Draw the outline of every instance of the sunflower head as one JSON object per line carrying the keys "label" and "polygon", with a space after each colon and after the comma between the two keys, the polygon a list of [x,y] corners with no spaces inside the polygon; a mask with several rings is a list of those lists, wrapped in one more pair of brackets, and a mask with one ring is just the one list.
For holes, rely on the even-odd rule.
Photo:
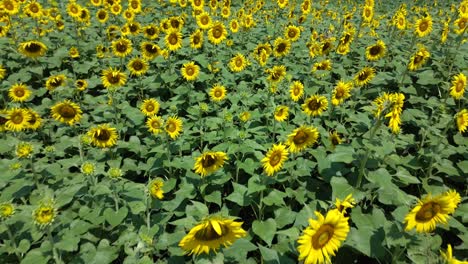
{"label": "sunflower head", "polygon": [[184,79],[185,79],[188,81],[193,81],[197,79],[200,73],[200,67],[193,62],[184,63],[181,69],[181,73]]}
{"label": "sunflower head", "polygon": [[7,130],[16,131],[20,131],[25,129],[29,127],[29,121],[31,120],[31,116],[29,112],[25,109],[21,108],[13,108],[7,112],[7,120],[5,124],[5,126]]}
{"label": "sunflower head", "polygon": [[275,58],[276,57],[280,57],[284,56],[288,54],[291,48],[291,44],[290,40],[281,38],[282,37],[278,37],[275,41],[273,50]]}
{"label": "sunflower head", "polygon": [[208,37],[209,41],[216,45],[220,44],[222,41],[226,39],[227,35],[227,31],[223,23],[218,21],[218,22],[213,23],[213,24],[209,30],[208,33]]}
{"label": "sunflower head", "polygon": [[142,59],[138,57],[136,57],[129,61],[129,62],[127,65],[127,67],[132,75],[135,76],[141,76],[145,74],[148,70],[149,66],[146,60]]}
{"label": "sunflower head", "polygon": [[468,109],[462,109],[462,110],[458,112],[455,116],[457,127],[460,133],[463,133],[467,131],[468,129]]}
{"label": "sunflower head", "polygon": [[155,179],[154,179],[149,183],[148,190],[150,195],[155,199],[157,199],[162,200],[164,197],[164,193],[163,189],[162,189],[164,185],[164,181],[162,179],[158,178]]}
{"label": "sunflower head", "polygon": [[16,147],[16,156],[19,158],[26,158],[30,157],[33,152],[33,145],[29,143],[25,142],[20,142]]}
{"label": "sunflower head", "polygon": [[195,172],[203,177],[204,177],[216,171],[223,166],[226,160],[228,160],[227,154],[223,152],[213,152],[207,151],[209,152],[204,152],[202,155],[197,158],[194,167]]}
{"label": "sunflower head", "polygon": [[289,152],[286,148],[286,146],[281,143],[275,145],[267,152],[266,156],[260,161],[263,163],[263,167],[265,172],[268,176],[272,176],[281,169],[285,161],[287,160]]}
{"label": "sunflower head", "polygon": [[31,92],[25,84],[21,83],[16,83],[10,87],[8,94],[11,100],[15,102],[23,102],[25,101],[31,96]]}
{"label": "sunflower head", "polygon": [[145,42],[142,42],[141,46],[140,46],[142,54],[145,59],[150,60],[155,58],[159,55],[161,55],[161,49],[157,44],[150,42]]}
{"label": "sunflower head", "polygon": [[369,83],[375,76],[375,69],[371,67],[365,67],[357,73],[354,78],[355,85],[358,86],[363,86]]}
{"label": "sunflower head", "polygon": [[380,59],[384,56],[386,51],[386,47],[385,43],[381,40],[378,40],[377,43],[366,48],[366,58],[370,61],[374,61]]}
{"label": "sunflower head", "polygon": [[225,87],[219,84],[215,84],[210,90],[209,94],[212,101],[216,102],[220,102],[225,99],[227,91]]}
{"label": "sunflower head", "polygon": [[5,202],[0,204],[0,217],[1,219],[5,219],[11,217],[15,212],[15,208],[13,204],[9,202]]}
{"label": "sunflower head", "polygon": [[18,48],[18,51],[25,56],[31,58],[36,58],[44,56],[47,50],[47,46],[41,42],[39,41],[31,40],[33,41],[21,42]]}
{"label": "sunflower head", "polygon": [[77,123],[81,120],[82,115],[82,111],[80,107],[75,103],[68,100],[66,100],[63,102],[58,103],[51,108],[52,116],[56,120],[69,125],[73,125]]}
{"label": "sunflower head", "polygon": [[48,200],[50,201],[45,201],[39,204],[39,205],[33,212],[33,218],[34,222],[42,228],[43,228],[49,225],[54,221],[56,216],[57,216],[57,208],[56,208],[53,200]]}
{"label": "sunflower head", "polygon": [[101,79],[104,87],[108,89],[111,89],[116,88],[122,86],[126,83],[127,78],[125,74],[118,69],[115,69],[111,67],[110,68],[103,70],[102,73]]}
{"label": "sunflower head", "polygon": [[176,116],[173,116],[168,118],[164,127],[165,130],[171,139],[175,139],[179,136],[183,129],[183,124],[181,119]]}
{"label": "sunflower head", "polygon": [[181,48],[182,46],[182,33],[179,31],[175,29],[168,30],[165,38],[165,43],[167,48],[171,51],[175,51]]}
{"label": "sunflower head", "polygon": [[274,117],[276,121],[281,122],[285,121],[288,118],[289,114],[289,109],[288,107],[283,105],[278,105],[280,106],[277,106],[274,112]]}
{"label": "sunflower head", "polygon": [[153,116],[157,114],[160,108],[160,104],[159,103],[156,99],[151,98],[149,99],[145,99],[143,102],[143,103],[140,108],[144,115],[145,114],[147,116]]}
{"label": "sunflower head", "polygon": [[302,126],[300,127],[295,129],[292,133],[288,135],[288,138],[286,143],[289,147],[289,151],[292,153],[297,153],[316,143],[318,139],[319,135],[318,129],[312,126]]}
{"label": "sunflower head", "polygon": [[290,86],[290,96],[293,101],[296,102],[303,96],[304,92],[304,85],[299,81],[294,81]]}
{"label": "sunflower head", "polygon": [[304,104],[302,106],[303,110],[307,115],[312,116],[318,116],[322,114],[328,107],[328,101],[326,97],[324,96],[317,95],[313,95],[305,100]]}
{"label": "sunflower head", "polygon": [[243,54],[239,53],[238,53],[230,60],[229,64],[230,70],[234,72],[240,72],[245,69],[248,64],[248,61]]}
{"label": "sunflower head", "polygon": [[87,135],[90,139],[92,145],[102,148],[112,147],[112,146],[116,145],[118,137],[117,131],[116,128],[114,128],[107,124],[100,124],[102,125],[95,126],[90,129],[87,133]]}
{"label": "sunflower head", "polygon": [[433,25],[432,19],[430,15],[427,16],[419,19],[418,19],[415,24],[415,32],[419,37],[423,37],[429,34],[432,30],[432,23]]}

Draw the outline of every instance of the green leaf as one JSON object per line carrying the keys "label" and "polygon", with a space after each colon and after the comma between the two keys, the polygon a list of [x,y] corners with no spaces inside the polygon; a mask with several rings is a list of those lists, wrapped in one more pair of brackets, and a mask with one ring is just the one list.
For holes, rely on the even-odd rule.
{"label": "green leaf", "polygon": [[78,249],[78,245],[80,241],[80,236],[78,236],[71,232],[66,232],[64,236],[62,236],[62,237],[58,243],[55,243],[55,246],[60,250],[66,251],[70,252],[75,251]]}
{"label": "green leaf", "polygon": [[225,199],[233,202],[241,206],[246,206],[250,204],[250,198],[246,195],[247,191],[247,187],[246,187],[243,185],[233,182],[232,184],[234,189],[232,193],[228,196]]}
{"label": "green leaf", "polygon": [[248,194],[257,193],[267,189],[267,187],[261,181],[260,177],[266,177],[262,175],[261,176],[257,174],[249,178],[248,183]]}
{"label": "green leaf", "polygon": [[351,163],[354,159],[354,153],[355,155],[354,149],[350,146],[342,146],[338,145],[332,154],[328,155],[327,159],[331,162],[343,162],[347,164]]}
{"label": "green leaf", "polygon": [[260,252],[265,263],[271,264],[276,263],[280,263],[280,262],[277,251],[272,249],[267,248],[260,245],[259,246]]}
{"label": "green leaf", "polygon": [[269,206],[275,205],[280,206],[286,205],[283,199],[287,196],[286,194],[277,190],[273,189],[267,196],[263,198],[263,203]]}
{"label": "green leaf", "polygon": [[292,223],[295,221],[296,215],[297,213],[293,211],[289,208],[285,207],[281,207],[274,211],[276,224],[277,224],[277,228],[281,229],[282,228],[287,225]]}
{"label": "green leaf", "polygon": [[215,191],[209,194],[204,196],[204,200],[208,202],[214,203],[220,206],[221,206],[221,192],[219,191]]}
{"label": "green leaf", "polygon": [[106,221],[113,227],[115,227],[121,223],[125,219],[128,214],[128,209],[127,207],[123,207],[118,210],[119,211],[114,211],[114,210],[110,208],[106,208],[104,211],[104,216]]}
{"label": "green leaf", "polygon": [[209,212],[208,207],[204,204],[200,202],[194,201],[192,201],[192,205],[188,205],[186,208],[186,214],[195,218],[202,219],[209,214]]}
{"label": "green leaf", "polygon": [[464,160],[462,161],[461,161],[457,163],[457,167],[465,174],[468,175],[468,160]]}
{"label": "green leaf", "polygon": [[254,233],[270,246],[275,235],[276,231],[276,224],[275,220],[271,219],[264,221],[255,220],[252,225],[252,229]]}

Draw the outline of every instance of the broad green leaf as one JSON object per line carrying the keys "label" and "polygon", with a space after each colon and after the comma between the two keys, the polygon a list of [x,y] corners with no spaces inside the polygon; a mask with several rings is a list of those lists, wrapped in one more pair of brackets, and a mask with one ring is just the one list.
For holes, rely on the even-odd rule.
{"label": "broad green leaf", "polygon": [[280,263],[280,262],[277,251],[274,250],[263,246],[259,245],[260,252],[265,263],[272,264]]}
{"label": "broad green leaf", "polygon": [[118,225],[122,223],[127,216],[128,212],[128,208],[126,207],[122,207],[117,211],[113,210],[115,209],[107,208],[105,209],[103,214],[105,218],[105,219],[112,227],[116,227]]}
{"label": "broad green leaf", "polygon": [[263,221],[255,220],[252,225],[252,229],[254,233],[270,246],[275,235],[276,231],[276,221],[270,218],[265,221]]}

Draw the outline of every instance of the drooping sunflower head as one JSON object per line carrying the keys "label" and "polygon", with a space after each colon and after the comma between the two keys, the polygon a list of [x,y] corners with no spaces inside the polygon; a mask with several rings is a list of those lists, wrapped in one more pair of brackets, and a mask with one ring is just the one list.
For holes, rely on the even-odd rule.
{"label": "drooping sunflower head", "polygon": [[112,49],[115,56],[121,57],[125,57],[129,55],[132,51],[132,43],[129,39],[125,38],[121,38],[112,42]]}
{"label": "drooping sunflower head", "polygon": [[332,69],[332,64],[330,59],[329,59],[314,63],[312,70],[312,72],[314,72],[318,70],[323,71],[328,71]]}
{"label": "drooping sunflower head", "polygon": [[313,95],[306,99],[303,105],[302,106],[303,110],[307,115],[312,116],[318,116],[322,114],[328,107],[328,101],[326,97],[324,96],[317,95]]}
{"label": "drooping sunflower head", "polygon": [[182,65],[181,72],[182,76],[188,81],[193,81],[197,79],[200,73],[200,67],[193,62],[189,62]]}
{"label": "drooping sunflower head", "polygon": [[29,127],[29,123],[28,123],[31,118],[31,116],[28,111],[22,108],[13,108],[7,112],[7,120],[5,124],[6,129],[12,131],[20,131],[25,129]]}
{"label": "drooping sunflower head", "polygon": [[165,38],[165,44],[168,50],[174,51],[180,49],[182,46],[182,34],[180,31],[173,29],[172,29],[168,31]]}
{"label": "drooping sunflower head", "polygon": [[355,85],[358,86],[363,86],[369,83],[375,76],[375,69],[371,67],[365,67],[357,73],[354,78]]}
{"label": "drooping sunflower head", "polygon": [[75,86],[78,91],[82,91],[86,90],[87,86],[88,88],[88,84],[87,80],[83,79],[79,79],[75,81]]}
{"label": "drooping sunflower head", "polygon": [[51,224],[55,219],[57,215],[57,208],[56,208],[53,200],[49,200],[51,201],[46,201],[39,204],[39,205],[33,212],[33,218],[34,222],[42,228],[43,228]]}
{"label": "drooping sunflower head", "polygon": [[155,135],[156,135],[162,132],[163,130],[164,123],[162,118],[158,116],[154,115],[154,116],[149,117],[147,121],[146,120],[146,125],[148,129],[148,131]]}
{"label": "drooping sunflower head", "polygon": [[433,25],[432,19],[430,15],[427,16],[419,19],[418,19],[415,24],[415,32],[419,37],[423,37],[429,34],[432,30],[432,23]]}
{"label": "drooping sunflower head", "polygon": [[149,66],[146,60],[142,59],[138,57],[136,57],[129,61],[129,62],[127,65],[127,67],[130,72],[133,76],[140,76],[145,74],[148,70]]}
{"label": "drooping sunflower head", "polygon": [[267,78],[267,80],[274,83],[278,83],[283,80],[286,75],[286,67],[283,65],[274,65],[272,69],[268,69],[267,72],[269,75]]}
{"label": "drooping sunflower head", "polygon": [[148,189],[149,194],[155,199],[159,199],[160,200],[164,198],[164,190],[162,189],[164,185],[164,181],[160,178],[155,178],[157,179],[153,179],[149,184]]}
{"label": "drooping sunflower head", "polygon": [[422,45],[421,44],[417,52],[412,56],[408,65],[408,69],[411,71],[413,71],[417,70],[423,66],[426,63],[430,56],[430,52]]}
{"label": "drooping sunflower head", "polygon": [[342,143],[342,140],[340,136],[337,131],[334,131],[329,133],[329,137],[330,143],[331,143],[333,147]]}
{"label": "drooping sunflower head", "polygon": [[42,119],[40,115],[35,111],[32,109],[25,109],[29,115],[30,117],[30,119],[28,121],[28,125],[26,128],[33,130],[37,130],[42,124]]}
{"label": "drooping sunflower head", "polygon": [[47,50],[47,48],[45,44],[39,41],[31,40],[33,41],[21,42],[17,50],[25,56],[31,58],[35,58],[39,57],[44,56]]}
{"label": "drooping sunflower head", "polygon": [[353,208],[356,204],[355,200],[352,196],[352,194],[349,194],[342,200],[338,198],[336,198],[335,206],[338,211],[346,215],[346,210],[349,208]]}
{"label": "drooping sunflower head", "polygon": [[66,80],[67,79],[65,75],[61,74],[57,75],[54,75],[49,77],[46,82],[46,88],[51,92],[55,90],[57,88],[64,85]]}
{"label": "drooping sunflower head", "polygon": [[195,162],[194,167],[195,172],[203,177],[207,176],[207,175],[211,174],[221,168],[228,159],[227,154],[223,152],[215,152],[207,151],[209,152],[204,152],[202,155],[197,158]]}
{"label": "drooping sunflower head", "polygon": [[211,88],[209,93],[210,97],[211,100],[215,102],[220,102],[225,99],[227,91],[225,87],[223,85],[217,84]]}
{"label": "drooping sunflower head", "polygon": [[346,238],[350,230],[347,217],[343,216],[341,212],[335,209],[328,211],[325,217],[320,213],[316,211],[317,220],[313,219],[309,219],[309,226],[303,231],[303,235],[299,237],[298,241],[299,261],[304,261],[304,263],[322,263],[331,262],[330,257],[335,255],[340,245]]}
{"label": "drooping sunflower head", "polygon": [[183,124],[181,119],[176,116],[172,116],[167,119],[166,122],[164,129],[171,139],[175,139],[179,136],[183,129]]}
{"label": "drooping sunflower head", "polygon": [[260,161],[263,163],[263,167],[265,172],[268,176],[272,176],[281,169],[284,163],[287,159],[289,154],[287,148],[286,150],[286,146],[281,143],[275,145],[267,152],[266,156]]}
{"label": "drooping sunflower head", "polygon": [[16,83],[10,87],[8,94],[11,100],[15,102],[23,102],[25,101],[31,96],[31,92],[25,84],[21,83]]}
{"label": "drooping sunflower head", "polygon": [[147,116],[153,116],[157,114],[160,108],[160,104],[159,103],[156,99],[150,98],[151,99],[146,99],[144,100],[142,106],[141,104],[140,110]]}
{"label": "drooping sunflower head", "polygon": [[114,146],[117,142],[118,136],[116,128],[109,126],[111,125],[105,124],[100,124],[102,125],[95,126],[90,129],[87,133],[87,136],[89,136],[91,140],[91,144],[97,147],[104,148],[106,148]]}
{"label": "drooping sunflower head", "polygon": [[208,32],[208,38],[210,42],[216,45],[220,44],[222,41],[226,39],[228,33],[223,23],[218,21],[212,25]]}
{"label": "drooping sunflower head", "polygon": [[274,112],[274,117],[276,121],[281,122],[285,121],[288,118],[289,114],[289,107],[282,105],[278,105],[280,106],[277,106]]}
{"label": "drooping sunflower head", "polygon": [[82,116],[82,111],[80,107],[75,103],[68,100],[64,101],[56,104],[51,108],[52,116],[56,120],[69,125],[73,125],[79,122]]}
{"label": "drooping sunflower head", "polygon": [[300,127],[295,129],[292,133],[288,135],[288,138],[286,143],[289,147],[289,151],[292,153],[297,153],[316,143],[318,139],[319,135],[318,129],[312,126],[302,126]]}
{"label": "drooping sunflower head", "polygon": [[279,37],[274,41],[273,53],[275,57],[280,57],[284,56],[288,54],[291,48],[291,43],[289,40]]}
{"label": "drooping sunflower head", "polygon": [[179,246],[186,252],[190,254],[200,255],[204,253],[208,254],[212,251],[217,252],[221,246],[227,247],[234,243],[238,239],[247,235],[246,231],[241,228],[243,222],[237,222],[232,219],[219,216],[209,216],[199,224],[192,228],[188,234],[179,242]]}
{"label": "drooping sunflower head", "polygon": [[109,68],[102,71],[101,81],[102,81],[104,87],[108,89],[115,88],[122,86],[125,84],[127,79],[125,74],[118,69],[114,69],[110,66]]}
{"label": "drooping sunflower head", "polygon": [[385,43],[381,40],[378,40],[377,43],[366,48],[366,58],[370,61],[374,61],[380,59],[385,55],[386,51],[386,47]]}
{"label": "drooping sunflower head", "polygon": [[248,64],[248,62],[244,55],[240,53],[238,53],[230,60],[229,64],[230,70],[234,72],[240,72],[245,69]]}

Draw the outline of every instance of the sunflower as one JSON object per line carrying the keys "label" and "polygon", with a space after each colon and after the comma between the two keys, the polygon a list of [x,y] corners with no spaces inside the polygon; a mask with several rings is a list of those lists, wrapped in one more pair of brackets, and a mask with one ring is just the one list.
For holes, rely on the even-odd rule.
{"label": "sunflower", "polygon": [[26,128],[33,130],[37,130],[42,124],[42,119],[38,113],[32,109],[25,109],[28,114],[29,114],[30,118],[29,120]]}
{"label": "sunflower", "polygon": [[248,64],[248,61],[243,54],[239,53],[238,53],[230,60],[229,64],[230,70],[234,72],[240,72],[245,69]]}
{"label": "sunflower", "polygon": [[17,14],[19,11],[19,7],[20,7],[19,3],[15,0],[3,0],[0,4],[1,9],[11,16]]}
{"label": "sunflower", "polygon": [[149,194],[155,199],[159,199],[160,200],[164,198],[164,192],[162,189],[164,185],[163,179],[157,178],[155,179],[154,179],[149,183],[148,190]]}
{"label": "sunflower", "polygon": [[90,137],[92,146],[93,145],[102,148],[112,147],[112,146],[116,145],[118,137],[118,135],[116,130],[117,129],[107,124],[100,124],[102,125],[95,126],[91,128],[90,129],[87,133],[87,136]]}
{"label": "sunflower", "polygon": [[294,102],[297,102],[303,96],[304,92],[304,85],[299,81],[294,81],[290,86],[290,90],[289,90],[291,98]]}
{"label": "sunflower", "polygon": [[289,0],[277,0],[277,4],[279,8],[284,9],[288,4]]}
{"label": "sunflower", "polygon": [[197,24],[201,29],[205,30],[209,29],[212,25],[212,20],[210,16],[207,12],[203,12],[197,16],[196,19]]}
{"label": "sunflower", "polygon": [[312,116],[318,116],[322,114],[328,107],[328,101],[326,97],[324,96],[317,95],[313,95],[306,99],[303,105],[302,106],[303,110],[307,115]]}
{"label": "sunflower", "polygon": [[327,59],[319,62],[314,63],[313,67],[312,68],[312,72],[314,72],[318,70],[324,71],[328,71],[332,69],[332,65],[331,60]]}
{"label": "sunflower", "polygon": [[239,114],[239,119],[243,122],[248,122],[246,121],[250,120],[251,116],[250,112],[246,111],[243,112]]}
{"label": "sunflower", "polygon": [[46,82],[46,88],[51,92],[55,90],[57,88],[64,85],[65,84],[66,76],[62,74],[58,75],[54,75],[49,77]]}
{"label": "sunflower", "polygon": [[351,82],[347,82],[339,81],[337,85],[335,87],[332,93],[331,101],[334,106],[337,106],[343,103],[345,99],[349,98],[351,96],[350,91],[352,87],[352,83]]}
{"label": "sunflower", "polygon": [[408,231],[415,228],[418,233],[431,232],[436,228],[436,223],[444,223],[446,224],[450,214],[454,212],[460,201],[460,195],[454,191],[450,191],[433,197],[429,194],[422,199],[418,201],[417,205],[406,215],[405,220],[406,226],[405,230]]}
{"label": "sunflower", "polygon": [[320,55],[328,55],[332,50],[334,46],[333,43],[335,40],[335,38],[326,38],[321,42],[319,52]]}
{"label": "sunflower", "polygon": [[268,176],[272,176],[282,168],[285,161],[287,160],[288,156],[288,151],[286,148],[286,146],[281,143],[275,145],[267,152],[266,156],[260,161],[263,163],[263,167],[265,172]]}
{"label": "sunflower", "polygon": [[365,23],[371,23],[374,13],[374,11],[373,6],[365,5],[363,9],[362,18]]}
{"label": "sunflower", "polygon": [[18,51],[24,55],[25,56],[31,58],[35,58],[43,56],[46,53],[47,49],[46,45],[39,41],[32,40],[32,41],[23,42],[19,44]]}
{"label": "sunflower", "polygon": [[444,25],[441,35],[441,43],[445,43],[447,41],[448,35],[450,31],[450,27],[448,23],[446,22],[445,21]]}
{"label": "sunflower", "polygon": [[20,142],[16,147],[16,156],[19,158],[29,158],[32,153],[34,149],[32,144],[25,142]]}
{"label": "sunflower", "polygon": [[215,102],[219,102],[225,99],[226,95],[226,89],[224,86],[217,84],[211,88],[209,93],[211,100]]}
{"label": "sunflower", "polygon": [[193,81],[197,79],[200,73],[200,67],[193,62],[184,63],[181,69],[181,73],[184,79],[188,80],[189,81]]}
{"label": "sunflower", "polygon": [[154,115],[155,116],[150,116],[146,122],[146,125],[148,129],[148,131],[156,135],[162,132],[162,128],[164,123],[161,117]]}
{"label": "sunflower", "polygon": [[197,10],[203,9],[204,5],[204,0],[192,0],[191,3],[193,9],[199,9]]}
{"label": "sunflower", "polygon": [[445,252],[444,253],[441,249],[440,251],[441,257],[446,261],[443,263],[452,264],[467,264],[468,262],[468,261],[463,261],[457,260],[457,259],[453,257],[452,252],[452,247],[449,243],[447,246],[447,251]]}
{"label": "sunflower", "polygon": [[141,12],[142,11],[141,0],[130,0],[129,3],[128,8],[133,12],[137,14]]}
{"label": "sunflower", "polygon": [[181,32],[177,30],[172,29],[168,31],[165,38],[165,44],[167,48],[171,51],[175,51],[181,48],[182,46],[182,34]]}
{"label": "sunflower", "polygon": [[289,25],[285,28],[284,33],[284,37],[288,40],[292,42],[294,42],[296,41],[300,38],[301,32],[299,27],[293,25]]}
{"label": "sunflower", "polygon": [[358,86],[363,86],[369,83],[375,76],[375,69],[371,67],[365,67],[357,73],[354,78],[355,85]]}
{"label": "sunflower", "polygon": [[144,100],[142,105],[141,105],[140,109],[144,115],[149,116],[156,116],[160,108],[160,104],[159,103],[156,99],[150,98],[151,99],[146,99]]}
{"label": "sunflower", "polygon": [[464,33],[466,28],[468,25],[468,14],[463,16],[462,16],[458,18],[458,19],[454,21],[455,30],[454,30],[456,34],[460,35],[460,34]]}
{"label": "sunflower", "polygon": [[115,56],[121,57],[125,57],[129,55],[132,51],[132,44],[131,40],[124,38],[120,38],[120,39],[113,41],[112,42],[112,49]]}
{"label": "sunflower", "polygon": [[309,219],[309,226],[303,231],[303,235],[299,237],[298,242],[299,245],[297,249],[299,252],[298,260],[306,264],[326,263],[331,262],[330,257],[335,255],[340,245],[346,238],[350,230],[347,217],[343,216],[343,214],[337,210],[332,210],[327,213],[325,217],[319,212],[316,211],[317,220]]}
{"label": "sunflower", "polygon": [[223,23],[218,21],[219,22],[215,22],[209,30],[208,33],[208,38],[210,42],[216,45],[221,43],[222,41],[226,39],[228,33]]}
{"label": "sunflower", "polygon": [[114,69],[110,66],[109,68],[102,71],[101,81],[102,81],[104,87],[108,89],[111,89],[119,87],[124,85],[125,84],[127,79],[125,74],[119,70],[118,69]]}
{"label": "sunflower", "polygon": [[23,13],[30,17],[35,18],[41,18],[42,16],[42,11],[43,9],[41,4],[35,1],[30,1],[23,9]]}
{"label": "sunflower", "polygon": [[144,58],[148,60],[151,60],[155,58],[159,55],[161,54],[161,49],[157,44],[150,42],[145,42],[147,41],[143,42],[142,43],[140,47],[141,49],[141,53],[142,53]]}
{"label": "sunflower", "polygon": [[232,33],[237,33],[239,29],[239,23],[237,19],[232,19],[229,24],[230,29]]}
{"label": "sunflower", "polygon": [[6,75],[6,70],[3,66],[3,65],[0,64],[0,80],[4,79]]}
{"label": "sunflower", "polygon": [[203,32],[199,29],[195,30],[190,36],[190,44],[191,48],[195,49],[199,49],[202,48],[203,42]]}
{"label": "sunflower", "polygon": [[467,83],[467,77],[462,73],[457,74],[459,75],[454,76],[452,83],[452,87],[450,89],[450,95],[455,99],[459,99],[463,97]]}
{"label": "sunflower", "polygon": [[0,219],[5,219],[11,217],[15,212],[15,208],[12,203],[8,202],[5,202],[0,204]]}
{"label": "sunflower", "polygon": [[102,3],[103,5],[102,0],[90,0],[91,4],[94,6],[98,7],[102,5]]}
{"label": "sunflower", "polygon": [[118,33],[120,30],[118,26],[116,25],[109,25],[106,30],[106,34],[108,39],[111,40],[115,39],[116,38]]}
{"label": "sunflower", "polygon": [[227,154],[223,152],[215,152],[207,151],[209,152],[204,152],[201,156],[197,157],[194,166],[195,173],[199,174],[202,178],[216,171],[220,168],[223,167],[224,163],[228,160]]}
{"label": "sunflower", "polygon": [[82,91],[86,90],[86,89],[88,86],[88,82],[85,80],[83,79],[79,79],[75,81],[75,86],[78,91]]}
{"label": "sunflower", "polygon": [[145,74],[148,70],[149,66],[146,60],[142,59],[138,57],[136,57],[129,61],[129,62],[127,65],[127,67],[130,72],[133,76],[140,76]]}
{"label": "sunflower", "polygon": [[421,45],[416,53],[412,56],[408,65],[408,69],[411,71],[414,71],[420,68],[426,63],[430,56],[430,52],[423,46]]}
{"label": "sunflower", "polygon": [[28,111],[24,109],[20,108],[13,108],[7,112],[7,120],[5,124],[6,129],[13,131],[20,131],[24,129],[28,128],[29,124],[30,123],[28,123],[31,118],[31,117]]}
{"label": "sunflower", "polygon": [[279,106],[277,106],[274,112],[274,117],[276,121],[280,122],[284,121],[288,118],[289,114],[289,109],[287,106],[281,105]]}
{"label": "sunflower", "polygon": [[385,55],[386,51],[386,47],[385,43],[381,40],[378,40],[376,44],[369,46],[366,49],[366,58],[370,61],[375,61],[380,59]]}
{"label": "sunflower", "polygon": [[229,6],[224,6],[221,10],[221,17],[225,19],[228,19],[230,17],[231,11]]}
{"label": "sunflower", "polygon": [[284,39],[280,37],[279,37],[274,41],[273,53],[275,57],[280,57],[284,56],[288,54],[291,48],[291,43],[288,39]]}
{"label": "sunflower", "polygon": [[92,175],[96,172],[96,168],[94,163],[86,161],[86,162],[83,163],[80,168],[81,173],[82,173],[87,176]]}
{"label": "sunflower", "polygon": [[90,16],[90,11],[86,8],[82,8],[80,12],[80,14],[78,18],[77,19],[78,22],[88,25],[90,24],[91,14]]}
{"label": "sunflower", "polygon": [[334,148],[337,144],[338,145],[342,143],[342,140],[340,136],[337,131],[334,131],[329,133],[329,139],[331,143],[333,146]]}
{"label": "sunflower", "polygon": [[335,206],[338,211],[344,214],[345,214],[346,210],[346,209],[350,208],[354,208],[354,207],[356,204],[355,200],[352,196],[352,194],[348,194],[342,201],[338,198],[336,198]]}
{"label": "sunflower", "polygon": [[427,16],[419,19],[418,19],[415,24],[415,33],[416,33],[418,37],[423,37],[431,33],[433,27],[432,26],[433,24],[432,19],[430,15]]}
{"label": "sunflower", "polygon": [[135,36],[139,34],[141,29],[141,24],[139,22],[133,21],[128,21],[126,24],[126,26],[128,26],[130,34],[134,35]]}
{"label": "sunflower", "polygon": [[406,19],[405,15],[399,12],[396,16],[394,20],[395,20],[395,22],[397,29],[402,30],[404,30],[406,27]]}
{"label": "sunflower", "polygon": [[152,24],[148,25],[143,28],[143,31],[145,38],[152,40],[156,39],[159,35],[159,29],[156,25]]}
{"label": "sunflower", "polygon": [[10,87],[8,94],[10,98],[13,102],[23,102],[27,100],[31,95],[31,92],[25,84],[21,83],[16,83]]}
{"label": "sunflower", "polygon": [[171,139],[175,139],[179,136],[183,129],[183,124],[181,119],[176,116],[172,116],[167,119],[166,123],[164,128],[165,130],[171,138]]}
{"label": "sunflower", "polygon": [[269,75],[267,78],[267,80],[274,83],[278,83],[281,81],[282,81],[286,74],[286,67],[283,65],[274,65],[272,69],[268,69],[267,72]]}
{"label": "sunflower", "polygon": [[292,133],[288,135],[288,138],[286,142],[286,145],[288,145],[288,148],[291,153],[297,153],[316,143],[318,139],[319,135],[318,129],[312,126],[306,126],[304,125],[300,127],[295,129]]}
{"label": "sunflower", "polygon": [[33,211],[33,218],[34,222],[42,228],[43,228],[51,224],[54,220],[57,215],[57,210],[55,207],[54,202],[52,200],[40,203],[38,207]]}
{"label": "sunflower", "polygon": [[122,5],[121,7],[120,3],[116,3],[118,2],[114,3],[115,4],[111,5],[110,9],[112,14],[117,15],[119,15],[122,11]]}
{"label": "sunflower", "polygon": [[74,19],[77,19],[79,17],[81,10],[82,7],[77,3],[74,1],[70,1],[67,5],[67,11],[68,15]]}
{"label": "sunflower", "polygon": [[75,103],[68,100],[55,104],[51,109],[53,119],[69,125],[73,125],[79,122],[82,116],[82,111],[80,107],[76,104]]}
{"label": "sunflower", "polygon": [[468,128],[468,109],[463,109],[455,115],[456,123],[457,123],[457,127],[460,133],[464,133]]}
{"label": "sunflower", "polygon": [[209,216],[200,223],[193,227],[187,235],[183,237],[179,244],[182,249],[189,254],[201,255],[202,253],[209,254],[211,250],[215,252],[222,246],[228,247],[238,239],[246,236],[247,232],[241,227],[244,222],[237,222],[232,219],[219,216]]}

